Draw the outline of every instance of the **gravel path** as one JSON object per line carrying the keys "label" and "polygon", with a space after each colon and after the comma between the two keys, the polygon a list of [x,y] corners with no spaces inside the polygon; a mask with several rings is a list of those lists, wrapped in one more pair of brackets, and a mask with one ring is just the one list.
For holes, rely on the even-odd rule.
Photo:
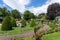
{"label": "gravel path", "polygon": [[[32,36],[34,35],[34,32],[32,31],[30,31],[24,34],[20,34],[14,35],[4,36],[0,36],[0,40],[10,40],[15,37],[24,37],[22,38]],[[45,29],[46,30],[50,29],[49,28],[48,24],[47,26],[46,24],[42,29],[43,31]],[[41,32],[41,30],[41,29],[37,31],[40,32]]]}
{"label": "gravel path", "polygon": [[12,35],[6,36],[0,36],[0,40],[10,40],[15,37],[27,37],[35,35],[34,34],[34,32],[33,31],[23,34]]}

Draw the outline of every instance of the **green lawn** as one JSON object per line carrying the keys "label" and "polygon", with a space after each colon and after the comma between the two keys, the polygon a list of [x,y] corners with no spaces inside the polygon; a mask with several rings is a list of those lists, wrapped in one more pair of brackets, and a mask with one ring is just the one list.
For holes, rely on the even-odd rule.
{"label": "green lawn", "polygon": [[45,35],[42,39],[45,40],[60,40],[60,32],[56,32],[54,33]]}
{"label": "green lawn", "polygon": [[9,35],[21,34],[31,31],[33,31],[34,28],[27,26],[23,28],[18,27],[14,27],[14,30],[8,31],[1,31],[1,26],[0,29],[0,36]]}

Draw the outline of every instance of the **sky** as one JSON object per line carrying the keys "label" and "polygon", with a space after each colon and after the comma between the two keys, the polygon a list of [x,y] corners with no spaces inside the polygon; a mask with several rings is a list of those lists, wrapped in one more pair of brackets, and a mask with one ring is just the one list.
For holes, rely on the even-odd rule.
{"label": "sky", "polygon": [[48,6],[52,4],[53,3],[60,3],[60,0],[0,0],[0,7],[5,7],[9,10],[17,9],[18,10],[22,13],[24,13],[25,10],[28,10],[36,15],[40,14],[41,13],[47,13],[47,10]]}

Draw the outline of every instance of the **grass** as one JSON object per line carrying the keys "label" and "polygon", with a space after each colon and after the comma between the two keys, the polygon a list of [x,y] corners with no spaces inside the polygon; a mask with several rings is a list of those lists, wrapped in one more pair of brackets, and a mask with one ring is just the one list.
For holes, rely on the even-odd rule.
{"label": "grass", "polygon": [[42,37],[44,38],[41,39],[46,40],[60,40],[60,32],[54,32],[56,33],[48,34]]}
{"label": "grass", "polygon": [[0,29],[0,36],[10,35],[21,34],[31,31],[33,31],[33,28],[28,26],[27,26],[23,28],[19,27],[14,27],[14,30],[8,31],[1,31],[1,26]]}
{"label": "grass", "polygon": [[34,40],[33,37],[32,37],[20,38],[17,37],[11,40]]}

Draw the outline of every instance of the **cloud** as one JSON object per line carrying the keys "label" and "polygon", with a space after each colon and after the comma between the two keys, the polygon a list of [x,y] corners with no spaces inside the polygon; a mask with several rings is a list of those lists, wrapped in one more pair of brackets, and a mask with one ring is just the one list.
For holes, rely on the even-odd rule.
{"label": "cloud", "polygon": [[41,13],[47,13],[47,9],[50,4],[55,3],[60,3],[60,0],[48,0],[45,2],[46,3],[41,6],[35,7],[34,6],[28,9],[36,15],[40,14]]}
{"label": "cloud", "polygon": [[48,0],[45,2],[46,3],[41,6],[36,7],[32,6],[27,9],[26,6],[30,4],[32,0],[3,0],[3,2],[12,8],[15,9],[19,10],[20,12],[24,12],[26,9],[31,11],[32,12],[36,15],[38,15],[40,13],[47,13],[47,9],[50,4],[55,3],[60,3],[60,0]]}
{"label": "cloud", "polygon": [[24,12],[26,9],[26,4],[27,6],[30,2],[30,0],[4,0],[2,1],[13,9],[16,9],[20,11],[20,12]]}

